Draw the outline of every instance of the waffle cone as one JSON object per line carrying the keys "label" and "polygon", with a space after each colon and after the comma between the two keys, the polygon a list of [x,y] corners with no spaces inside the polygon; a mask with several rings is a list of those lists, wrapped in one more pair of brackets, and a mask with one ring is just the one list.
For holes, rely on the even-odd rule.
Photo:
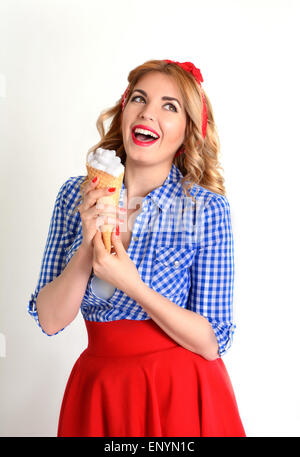
{"label": "waffle cone", "polygon": [[[106,196],[100,197],[98,201],[100,201],[105,204],[113,205],[113,206],[117,207],[119,203],[119,199],[123,181],[124,173],[117,177],[115,177],[101,170],[91,167],[87,162],[86,166],[89,180],[90,180],[97,176],[99,179],[97,184],[96,189],[112,187],[116,187],[116,191],[110,196]],[[112,252],[111,251],[111,234],[115,225],[110,224],[106,224],[101,226],[102,237],[104,245],[108,253]]]}

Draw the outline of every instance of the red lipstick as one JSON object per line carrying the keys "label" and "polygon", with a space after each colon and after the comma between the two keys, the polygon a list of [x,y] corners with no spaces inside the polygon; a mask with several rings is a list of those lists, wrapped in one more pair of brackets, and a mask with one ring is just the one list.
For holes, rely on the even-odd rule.
{"label": "red lipstick", "polygon": [[153,133],[158,136],[159,139],[160,137],[160,135],[154,130],[148,126],[140,124],[136,125],[132,128],[132,132],[133,131],[137,128],[140,128],[151,131]]}
{"label": "red lipstick", "polygon": [[[135,125],[132,129],[132,138],[134,143],[139,146],[145,147],[150,146],[156,142],[160,137],[160,135],[155,131],[147,126],[139,124],[140,125]],[[151,131],[152,132],[158,136],[158,138],[148,141],[143,142],[137,139],[135,136],[134,132],[136,128],[139,128]]]}

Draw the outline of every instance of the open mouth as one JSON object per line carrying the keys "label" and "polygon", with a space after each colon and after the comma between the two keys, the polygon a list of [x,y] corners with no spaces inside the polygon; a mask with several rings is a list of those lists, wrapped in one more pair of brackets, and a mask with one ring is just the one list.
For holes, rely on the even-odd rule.
{"label": "open mouth", "polygon": [[159,138],[155,138],[151,135],[149,134],[148,136],[147,134],[138,132],[133,130],[132,133],[132,138],[135,144],[142,146],[148,146],[155,143]]}

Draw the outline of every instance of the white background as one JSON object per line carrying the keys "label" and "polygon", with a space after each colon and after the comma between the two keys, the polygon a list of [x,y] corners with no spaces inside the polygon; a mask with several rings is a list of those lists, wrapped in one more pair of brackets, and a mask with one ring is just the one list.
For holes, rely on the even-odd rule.
{"label": "white background", "polygon": [[65,385],[73,365],[88,342],[81,313],[61,334],[54,337],[44,335],[27,312],[28,301],[36,285],[55,198],[61,185],[71,176],[85,175],[85,152],[100,139],[95,124],[100,111],[115,104],[127,86],[127,75],[132,68],[150,59],[167,59],[193,62],[203,73],[203,85],[212,103],[221,141],[221,161],[224,171],[227,194],[231,207],[235,246],[235,266],[234,313],[237,326],[233,346],[223,358],[231,378],[247,436],[300,436],[299,365],[299,201],[299,35],[297,31],[300,10],[298,1],[254,0],[237,1],[161,0],[144,3],[139,0],[116,1],[66,0],[2,0],[0,4],[0,79],[1,197],[0,378],[0,436],[56,436],[58,416]]}

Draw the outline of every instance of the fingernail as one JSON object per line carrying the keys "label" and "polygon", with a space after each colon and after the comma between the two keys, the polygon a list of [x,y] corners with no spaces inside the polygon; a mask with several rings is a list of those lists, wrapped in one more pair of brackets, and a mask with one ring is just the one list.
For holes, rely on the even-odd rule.
{"label": "fingernail", "polygon": [[94,178],[92,181],[94,184],[97,180],[97,176],[95,177]]}
{"label": "fingernail", "polygon": [[116,235],[119,236],[119,225],[117,225],[116,228]]}
{"label": "fingernail", "polygon": [[108,189],[109,192],[113,192],[117,189],[115,187],[111,187],[109,188]]}

